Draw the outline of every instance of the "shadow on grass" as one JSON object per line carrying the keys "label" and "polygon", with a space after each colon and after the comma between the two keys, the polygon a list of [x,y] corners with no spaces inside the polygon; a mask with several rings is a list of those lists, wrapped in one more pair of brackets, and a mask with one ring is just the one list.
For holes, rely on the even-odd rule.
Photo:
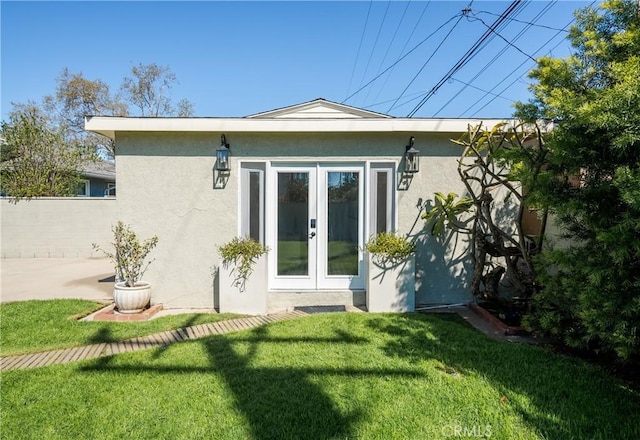
{"label": "shadow on grass", "polygon": [[[92,335],[88,336],[84,342],[86,344],[93,344],[117,342],[122,341],[122,337],[112,335],[112,327],[115,325],[144,325],[144,323],[149,321],[124,322],[92,321],[92,324],[100,324],[97,330]],[[186,328],[195,325],[198,321],[199,315],[195,314],[191,315],[181,323],[170,326],[173,328]],[[150,334],[166,331],[162,329],[157,329],[148,333]],[[131,337],[126,337],[123,339],[128,339]]]}
{"label": "shadow on grass", "polygon": [[401,357],[414,362],[430,359],[443,363],[441,370],[450,374],[470,375],[475,374],[487,379],[498,391],[496,398],[519,413],[523,421],[545,438],[640,438],[640,426],[637,422],[637,415],[640,410],[640,396],[609,377],[601,370],[578,359],[551,354],[538,347],[491,340],[480,335],[458,315],[432,314],[401,314],[383,319],[373,319],[369,323],[372,329],[394,336],[383,348],[387,355]]}
{"label": "shadow on grass", "polygon": [[209,365],[189,367],[167,365],[163,366],[113,365],[107,360],[100,360],[80,370],[86,372],[100,372],[135,375],[148,371],[159,374],[191,373],[216,374],[223,378],[234,397],[235,406],[249,424],[252,439],[301,439],[354,438],[354,426],[364,416],[358,411],[345,412],[339,410],[329,396],[313,381],[313,377],[325,375],[360,377],[387,375],[394,376],[414,377],[423,374],[416,370],[404,369],[286,367],[277,366],[267,367],[253,365],[258,351],[265,344],[362,344],[370,341],[343,331],[336,331],[335,337],[283,337],[271,337],[268,333],[268,327],[259,327],[248,333],[246,337],[213,336],[194,343],[202,343],[206,349]]}

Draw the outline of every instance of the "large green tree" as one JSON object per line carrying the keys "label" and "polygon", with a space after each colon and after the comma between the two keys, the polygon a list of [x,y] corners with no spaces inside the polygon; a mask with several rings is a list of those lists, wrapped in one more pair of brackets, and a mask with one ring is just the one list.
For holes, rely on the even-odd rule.
{"label": "large green tree", "polygon": [[570,246],[546,252],[541,260],[542,290],[535,297],[533,312],[527,322],[532,328],[571,347],[615,354],[619,359],[630,360],[640,354],[640,3],[629,0],[611,0],[603,3],[596,9],[589,7],[576,12],[576,24],[568,34],[575,53],[565,59],[541,58],[529,76],[535,80],[531,88],[534,97],[529,103],[519,104],[516,115],[525,119],[543,119],[552,121],[553,129],[546,138],[549,162],[535,190],[535,198],[549,207],[569,240]]}
{"label": "large green tree", "polygon": [[73,195],[80,180],[79,172],[87,161],[95,159],[90,148],[66,143],[63,131],[58,126],[53,125],[45,113],[35,105],[24,105],[11,112],[9,120],[1,123],[1,145],[0,184],[2,193],[17,199],[45,196],[66,196]]}

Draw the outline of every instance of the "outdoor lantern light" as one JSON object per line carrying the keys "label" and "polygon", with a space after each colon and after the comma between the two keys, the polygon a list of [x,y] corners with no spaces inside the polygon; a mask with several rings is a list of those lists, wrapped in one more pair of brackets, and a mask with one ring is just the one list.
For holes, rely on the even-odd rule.
{"label": "outdoor lantern light", "polygon": [[419,151],[414,147],[415,137],[411,136],[409,141],[409,145],[406,146],[405,159],[405,172],[413,174],[419,171]]}
{"label": "outdoor lantern light", "polygon": [[216,151],[216,169],[219,171],[230,171],[230,167],[229,160],[230,151],[229,144],[227,144],[225,135],[223,133],[221,136],[221,143],[220,147]]}

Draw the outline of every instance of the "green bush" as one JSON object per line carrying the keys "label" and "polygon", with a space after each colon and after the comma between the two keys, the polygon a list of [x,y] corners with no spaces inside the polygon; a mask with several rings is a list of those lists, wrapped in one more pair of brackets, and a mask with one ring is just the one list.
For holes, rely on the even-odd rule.
{"label": "green bush", "polygon": [[141,279],[152,260],[145,265],[145,259],[158,242],[158,237],[154,236],[141,242],[129,225],[125,225],[122,221],[118,221],[115,227],[111,228],[114,235],[114,241],[112,245],[114,249],[114,253],[103,250],[97,244],[93,243],[93,248],[102,252],[114,262],[117,281],[125,281],[127,287],[134,287]]}
{"label": "green bush", "polygon": [[371,254],[384,261],[400,261],[405,259],[415,251],[416,246],[406,237],[398,235],[394,233],[382,232],[371,237],[366,246],[366,250]]}
{"label": "green bush", "polygon": [[268,252],[268,248],[248,237],[241,238],[235,236],[231,241],[218,247],[218,251],[222,259],[222,263],[225,267],[233,263],[236,268],[237,282],[243,285],[253,271],[253,266],[259,257]]}

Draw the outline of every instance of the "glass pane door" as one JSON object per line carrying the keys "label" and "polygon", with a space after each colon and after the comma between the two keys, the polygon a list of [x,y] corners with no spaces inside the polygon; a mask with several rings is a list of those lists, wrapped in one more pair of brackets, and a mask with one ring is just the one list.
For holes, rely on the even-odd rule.
{"label": "glass pane door", "polygon": [[309,172],[279,172],[277,180],[277,192],[278,196],[277,205],[277,276],[298,275],[309,275]]}
{"label": "glass pane door", "polygon": [[316,164],[291,164],[273,165],[268,188],[272,188],[269,205],[273,207],[272,216],[267,223],[271,225],[267,242],[273,251],[269,254],[270,288],[286,290],[364,289],[363,246],[363,219],[364,165]]}
{"label": "glass pane door", "polygon": [[328,171],[327,176],[327,186],[326,190],[327,198],[327,244],[326,261],[327,275],[358,275],[359,248],[359,229],[360,173],[348,171]]}

